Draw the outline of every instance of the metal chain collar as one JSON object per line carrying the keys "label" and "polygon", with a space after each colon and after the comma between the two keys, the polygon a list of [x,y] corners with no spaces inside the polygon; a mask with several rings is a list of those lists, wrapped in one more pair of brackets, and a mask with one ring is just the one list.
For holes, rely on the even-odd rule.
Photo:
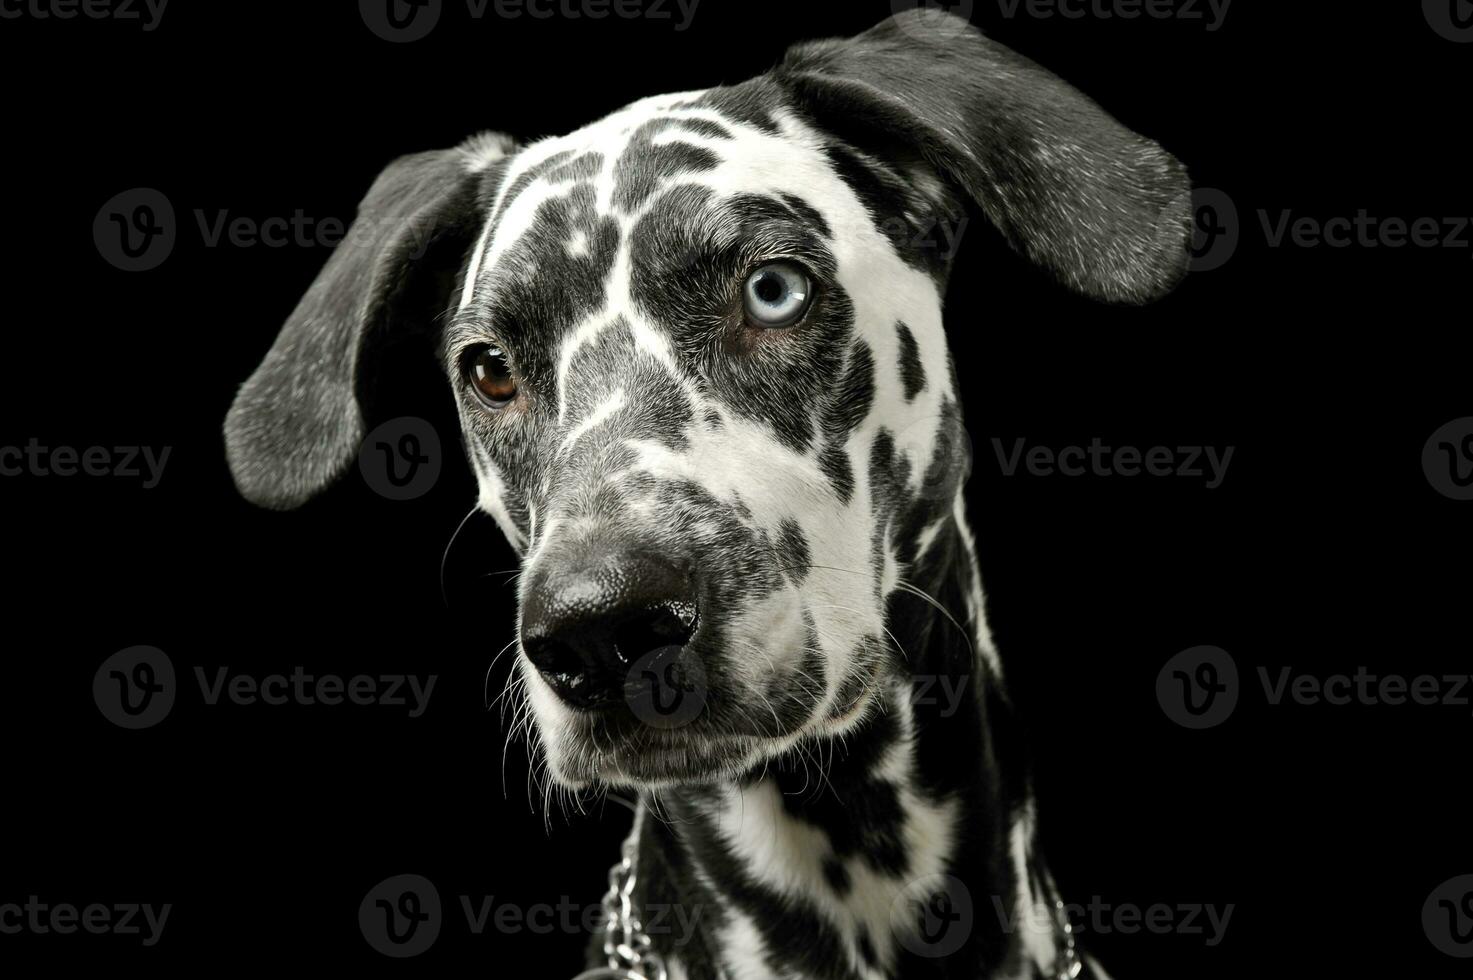
{"label": "metal chain collar", "polygon": [[1061,939],[1055,963],[1055,980],[1074,980],[1082,973],[1083,965],[1078,953],[1072,927],[1063,901],[1056,897],[1053,903],[1056,921],[1060,929]]}
{"label": "metal chain collar", "polygon": [[621,861],[610,869],[609,888],[602,901],[605,920],[603,950],[608,965],[579,974],[574,980],[669,980],[662,958],[654,950],[632,899],[637,881],[637,852],[640,826],[637,819],[634,832],[623,844]]}

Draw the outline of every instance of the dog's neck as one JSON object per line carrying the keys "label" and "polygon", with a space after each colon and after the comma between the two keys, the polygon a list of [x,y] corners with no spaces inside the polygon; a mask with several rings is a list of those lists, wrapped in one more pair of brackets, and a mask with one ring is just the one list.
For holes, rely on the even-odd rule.
{"label": "dog's neck", "polygon": [[[958,510],[912,565],[910,580],[936,601],[898,592],[890,605],[891,631],[911,674],[893,685],[855,731],[827,743],[811,744],[740,782],[665,792],[643,802],[639,828],[640,891],[651,916],[663,914],[664,930],[649,929],[656,947],[678,962],[690,980],[718,977],[709,960],[718,959],[728,980],[791,976],[822,978],[937,977],[992,978],[1050,976],[1058,946],[1050,931],[1017,927],[1053,888],[1034,849],[1026,767],[982,615],[978,571],[969,533]],[[924,934],[900,936],[916,917],[912,900],[941,890],[951,896],[951,909],[928,900],[938,916]]]}

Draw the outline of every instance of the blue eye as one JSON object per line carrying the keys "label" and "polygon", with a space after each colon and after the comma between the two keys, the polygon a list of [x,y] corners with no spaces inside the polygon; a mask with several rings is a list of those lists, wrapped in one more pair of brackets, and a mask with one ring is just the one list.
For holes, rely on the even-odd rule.
{"label": "blue eye", "polygon": [[758,267],[747,279],[744,288],[744,304],[749,323],[754,327],[767,328],[782,328],[791,326],[801,320],[811,305],[814,293],[811,281],[804,270],[793,262],[777,261]]}

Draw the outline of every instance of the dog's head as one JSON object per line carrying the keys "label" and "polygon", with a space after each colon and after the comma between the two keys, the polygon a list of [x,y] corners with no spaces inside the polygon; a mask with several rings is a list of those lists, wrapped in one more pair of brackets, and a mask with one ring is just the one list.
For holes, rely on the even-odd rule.
{"label": "dog's head", "polygon": [[598,780],[649,785],[735,774],[809,737],[843,733],[907,666],[887,636],[886,606],[912,566],[956,519],[967,452],[941,308],[953,245],[970,200],[1026,256],[1078,291],[1109,302],[1144,302],[1167,292],[1185,270],[1189,187],[1178,162],[1055,77],[949,16],[922,11],[893,19],[855,39],[799,45],[774,72],[737,86],[645,100],[573,134],[520,147],[498,135],[394,162],[367,195],[350,241],[340,246],[236,401],[226,426],[229,456],[242,493],[267,507],[295,507],[330,483],[356,456],[364,429],[357,398],[362,356],[389,335],[423,329],[439,340],[481,498],[522,558],[519,666],[553,773],[568,785]]}

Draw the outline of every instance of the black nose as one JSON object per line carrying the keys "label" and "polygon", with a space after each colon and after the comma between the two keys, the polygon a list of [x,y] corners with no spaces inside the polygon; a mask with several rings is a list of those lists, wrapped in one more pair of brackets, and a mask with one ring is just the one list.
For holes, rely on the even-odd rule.
{"label": "black nose", "polygon": [[521,643],[528,658],[563,701],[581,710],[604,707],[622,700],[631,667],[653,652],[686,646],[698,626],[698,614],[690,577],[668,561],[643,552],[608,552],[591,560],[586,555],[546,561],[544,571],[535,577],[523,601]]}

